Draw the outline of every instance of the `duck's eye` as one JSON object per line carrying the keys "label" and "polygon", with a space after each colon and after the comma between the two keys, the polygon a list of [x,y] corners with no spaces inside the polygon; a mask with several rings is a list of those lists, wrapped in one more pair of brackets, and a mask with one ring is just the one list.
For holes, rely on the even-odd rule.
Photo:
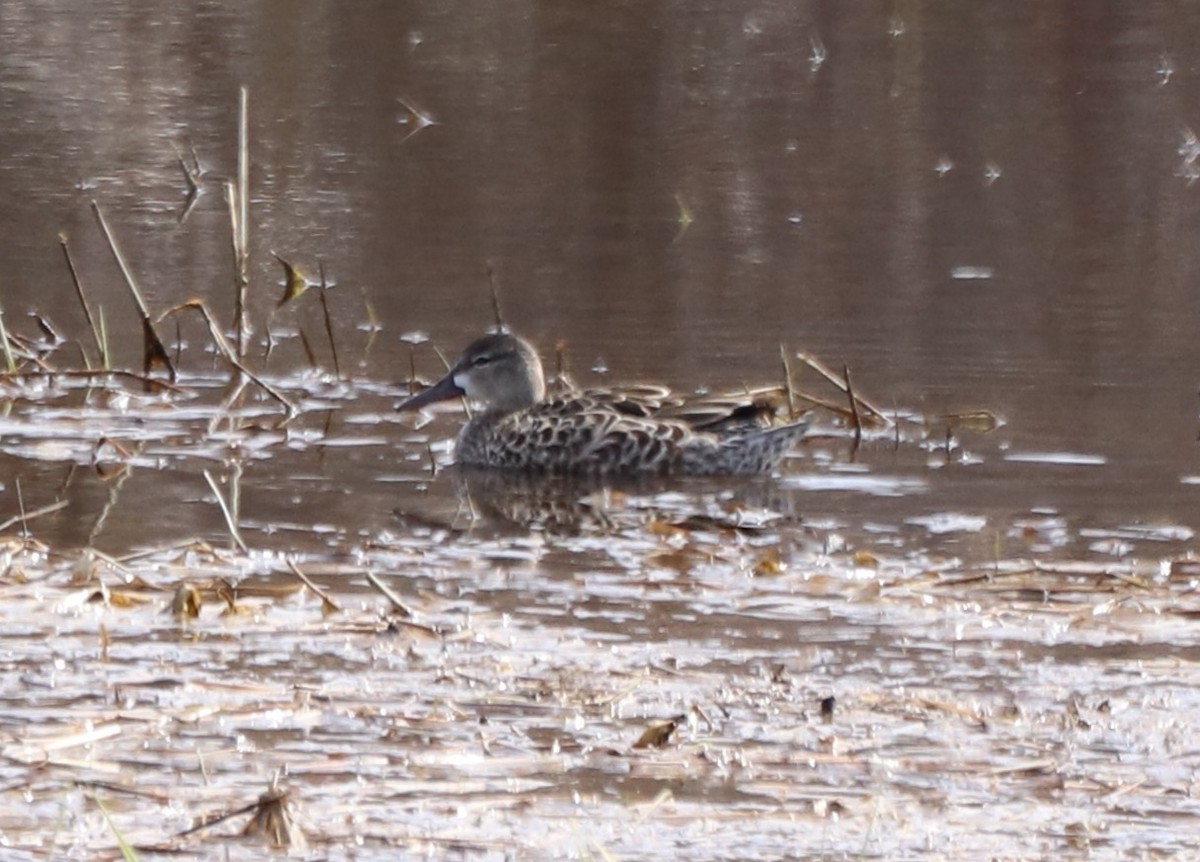
{"label": "duck's eye", "polygon": [[483,367],[491,363],[492,357],[488,355],[481,355],[472,359],[472,366],[478,368]]}

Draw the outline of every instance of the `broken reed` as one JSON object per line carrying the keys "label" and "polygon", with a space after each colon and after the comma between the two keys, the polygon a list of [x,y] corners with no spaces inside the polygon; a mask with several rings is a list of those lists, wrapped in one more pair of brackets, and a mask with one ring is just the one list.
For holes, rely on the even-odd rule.
{"label": "broken reed", "polygon": [[[340,362],[327,297],[327,293],[331,286],[327,278],[322,260],[318,259],[319,281],[315,282],[290,261],[272,250],[271,254],[284,270],[284,292],[276,306],[276,310],[296,299],[308,291],[310,287],[317,287],[322,311],[325,331],[330,345],[336,378],[341,379]],[[304,330],[300,328],[301,341],[310,364],[315,370],[318,366],[315,354]],[[266,354],[270,356],[270,340]],[[271,335],[268,329],[268,340]]]}
{"label": "broken reed", "polygon": [[145,302],[121,251],[97,201],[93,199],[91,205],[98,222],[137,308],[143,327],[143,357],[144,373],[149,374],[153,367],[160,364],[165,367],[172,382],[176,381],[177,373],[173,363],[154,325]]}

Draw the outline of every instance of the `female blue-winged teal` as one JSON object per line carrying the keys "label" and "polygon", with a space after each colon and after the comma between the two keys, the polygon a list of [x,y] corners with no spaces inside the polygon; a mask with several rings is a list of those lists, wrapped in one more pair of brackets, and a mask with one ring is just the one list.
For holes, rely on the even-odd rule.
{"label": "female blue-winged teal", "polygon": [[487,334],[470,345],[444,379],[399,405],[398,410],[413,410],[441,400],[464,396],[482,409],[461,428],[455,458],[462,465],[568,473],[717,475],[765,473],[774,469],[809,424],[803,419],[777,418],[787,404],[783,389],[765,389],[734,396],[689,401],[671,397],[666,390],[644,386],[625,391],[586,391],[547,396],[541,361],[531,344],[513,334]]}

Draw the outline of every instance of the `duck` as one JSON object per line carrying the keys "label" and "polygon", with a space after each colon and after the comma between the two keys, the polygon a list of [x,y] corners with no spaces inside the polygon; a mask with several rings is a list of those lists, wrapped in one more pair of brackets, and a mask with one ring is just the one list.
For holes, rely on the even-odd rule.
{"label": "duck", "polygon": [[786,389],[770,387],[716,397],[684,398],[662,387],[640,384],[624,389],[587,389],[548,394],[542,362],[535,348],[525,339],[503,330],[472,341],[442,379],[396,406],[399,412],[415,411],[444,400],[463,397],[476,408],[457,436],[455,463],[466,467],[562,474],[721,476],[762,474],[773,472],[809,427],[808,418],[790,416]]}

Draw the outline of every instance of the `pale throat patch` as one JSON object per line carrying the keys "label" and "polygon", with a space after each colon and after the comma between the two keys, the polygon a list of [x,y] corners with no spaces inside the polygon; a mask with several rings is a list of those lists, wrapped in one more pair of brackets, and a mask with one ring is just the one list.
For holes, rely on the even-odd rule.
{"label": "pale throat patch", "polygon": [[468,398],[474,399],[475,395],[471,386],[469,376],[465,374],[456,374],[453,378],[453,383],[457,388],[466,393]]}

